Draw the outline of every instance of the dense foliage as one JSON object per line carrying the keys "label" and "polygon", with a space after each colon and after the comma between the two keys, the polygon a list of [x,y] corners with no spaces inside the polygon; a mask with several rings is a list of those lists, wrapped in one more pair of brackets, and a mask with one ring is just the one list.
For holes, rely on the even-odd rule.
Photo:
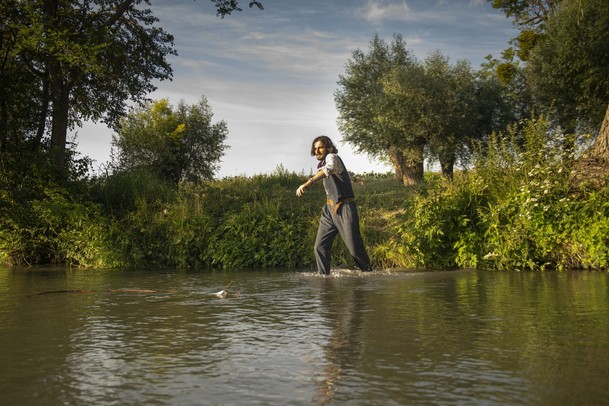
{"label": "dense foliage", "polygon": [[[339,128],[345,139],[359,151],[374,157],[388,160],[394,166],[397,179],[407,184],[419,183],[423,175],[423,142],[419,138],[419,134],[412,132],[404,133],[403,128],[380,116],[383,113],[391,112],[391,101],[383,85],[383,79],[393,71],[399,70],[410,83],[418,83],[423,74],[414,56],[406,47],[406,43],[400,35],[396,35],[389,45],[376,34],[370,42],[370,50],[366,53],[360,50],[354,51],[351,59],[347,62],[344,75],[339,76],[338,88],[335,93],[335,101],[339,115],[338,120]],[[415,92],[410,94],[409,104],[414,110],[423,99]],[[421,115],[416,110],[413,114],[404,115],[405,119]]]}
{"label": "dense foliage", "polygon": [[[504,270],[609,269],[609,189],[607,175],[609,128],[607,71],[609,14],[603,0],[555,0],[551,1],[491,0],[522,28],[517,49],[506,49],[500,61],[490,57],[481,71],[473,71],[465,60],[451,66],[440,52],[421,63],[411,55],[399,34],[389,46],[377,35],[373,39],[368,53],[355,50],[335,93],[341,131],[359,151],[390,160],[404,186],[384,176],[365,174],[355,185],[364,237],[376,268],[438,269],[472,267]],[[117,123],[128,99],[139,101],[152,89],[152,80],[169,78],[171,71],[164,58],[173,52],[170,35],[155,26],[156,20],[149,10],[136,7],[151,4],[146,0],[73,2],[62,0],[24,2],[12,0],[0,3],[0,245],[0,264],[17,265],[59,263],[85,267],[292,268],[314,267],[312,249],[324,195],[320,187],[296,200],[294,191],[308,177],[278,168],[274,174],[212,180],[215,166],[224,149],[225,123],[211,124],[211,110],[204,98],[195,106],[179,105],[176,111],[165,100],[136,109],[122,123],[116,142],[120,158],[106,175],[90,178],[88,158],[78,158],[65,138],[65,129],[83,118]],[[606,118],[593,147],[578,160],[577,136],[597,130],[603,110]],[[454,178],[423,171],[424,158],[440,161],[444,174],[452,174],[454,162],[469,162]],[[240,8],[236,0],[212,0],[221,17]],[[353,265],[339,238],[333,257],[337,264]],[[535,110],[546,116],[531,119]],[[63,165],[56,165],[59,151]],[[262,7],[256,0],[248,5]]]}
{"label": "dense foliage", "polygon": [[63,166],[67,144],[67,130],[87,119],[115,124],[125,108],[127,100],[140,101],[155,88],[153,81],[171,78],[172,71],[166,59],[167,55],[175,54],[173,47],[173,37],[154,24],[159,21],[148,8],[135,7],[148,1],[136,0],[130,2],[111,0],[76,2],[69,0],[26,1],[3,1],[2,30],[0,77],[3,83],[12,83],[23,78],[26,82],[14,87],[21,87],[22,92],[2,92],[0,102],[9,110],[21,102],[32,108],[31,113],[0,114],[0,126],[23,131],[10,134],[10,138],[2,140],[7,144],[11,141],[30,144],[32,148],[39,148],[44,140],[50,142],[52,152],[59,166]]}
{"label": "dense foliage", "polygon": [[[87,120],[106,122],[114,129],[125,112],[128,101],[141,102],[156,88],[155,82],[172,78],[172,70],[167,60],[168,56],[177,54],[173,46],[173,36],[157,25],[159,19],[154,15],[150,0],[94,0],[88,1],[60,0],[35,0],[29,1],[3,0],[0,5],[0,151],[18,150],[24,146],[52,154],[58,167],[65,167],[69,147],[68,130]],[[211,0],[219,16],[223,17],[241,9],[237,0]],[[262,3],[249,0],[249,6],[262,9]]]}
{"label": "dense foliage", "polygon": [[512,99],[504,95],[505,87],[500,84],[496,76],[474,71],[466,60],[461,60],[451,66],[447,57],[436,51],[421,62],[412,55],[401,36],[396,35],[389,45],[376,34],[370,43],[368,53],[356,49],[346,66],[346,71],[339,79],[335,100],[339,114],[338,123],[345,140],[362,152],[391,162],[394,167],[397,179],[408,185],[420,183],[423,179],[424,160],[439,162],[445,175],[451,178],[455,164],[467,162],[473,142],[496,130],[504,129],[509,120],[514,120],[510,113]]}
{"label": "dense foliage", "polygon": [[[609,97],[609,83],[606,79],[609,74],[609,11],[605,0],[555,0],[535,1],[513,0],[488,0],[496,8],[502,9],[520,31],[512,43],[515,48],[508,48],[503,54],[503,61],[497,65],[497,73],[506,81],[523,78],[525,87],[532,94],[536,110],[546,115],[554,125],[571,136],[564,141],[566,151],[573,150],[579,138],[588,134],[596,134],[608,109]],[[609,137],[609,132],[598,137]],[[507,72],[518,72],[514,76]]]}
{"label": "dense foliage", "polygon": [[202,97],[197,104],[189,105],[181,101],[176,108],[172,107],[166,99],[148,103],[144,106],[135,108],[121,121],[121,125],[113,140],[113,144],[117,149],[117,171],[126,171],[145,170],[154,174],[162,180],[176,185],[181,181],[197,182],[201,180],[212,178],[226,147],[224,142],[228,133],[227,124],[223,121],[212,123],[213,114],[206,98]]}
{"label": "dense foliage", "polygon": [[382,250],[384,255],[404,266],[420,268],[473,267],[507,270],[563,269],[568,268],[607,269],[609,257],[609,239],[607,235],[609,220],[608,188],[572,188],[570,181],[573,175],[562,158],[562,151],[555,139],[561,135],[550,133],[547,121],[528,121],[519,134],[515,126],[507,133],[492,137],[485,152],[478,151],[473,169],[463,173],[451,183],[429,181],[426,188],[406,202],[406,209],[397,225],[396,232]]}
{"label": "dense foliage", "polygon": [[[424,161],[439,162],[444,174],[450,177],[456,164],[466,167],[475,141],[484,140],[492,132],[505,131],[507,125],[538,114],[547,116],[553,129],[569,135],[562,139],[565,156],[570,156],[590,134],[596,134],[601,126],[609,98],[608,72],[609,42],[609,11],[604,0],[549,0],[545,1],[489,0],[494,7],[502,9],[520,31],[510,47],[503,52],[499,60],[489,55],[481,70],[473,71],[468,62],[462,60],[451,66],[447,58],[437,51],[421,62],[414,57],[401,35],[395,34],[392,43],[387,43],[377,34],[372,37],[368,51],[356,50],[346,64],[344,74],[340,75],[335,96],[339,127],[345,139],[359,151],[387,161],[393,165],[397,179],[408,185],[421,183],[424,173]],[[606,132],[599,137],[609,137]]]}
{"label": "dense foliage", "polygon": [[544,35],[539,39],[536,46],[531,50],[527,68],[527,76],[534,94],[547,111],[554,116],[565,130],[580,133],[597,132],[609,103],[609,26],[609,8],[605,0],[592,0],[580,1],[566,0],[561,2],[556,15],[547,22]]}
{"label": "dense foliage", "polygon": [[[79,266],[100,267],[132,266],[136,267],[241,268],[314,268],[312,248],[324,195],[321,187],[314,188],[300,199],[295,198],[295,190],[307,178],[302,174],[289,173],[280,167],[272,174],[207,181],[200,184],[182,183],[177,189],[148,174],[135,172],[89,180],[74,172],[73,182],[63,185],[48,183],[36,173],[24,173],[3,155],[0,177],[2,194],[0,201],[0,262],[7,264],[63,263]],[[354,185],[359,206],[363,235],[376,268],[440,269],[473,267],[504,270],[583,269],[609,269],[609,187],[573,187],[570,182],[573,175],[563,162],[558,134],[551,134],[547,121],[538,119],[492,137],[486,149],[475,154],[472,170],[457,173],[452,183],[438,174],[428,173],[421,187],[404,188],[387,175],[361,175]],[[336,239],[334,265],[354,266],[341,241]]]}

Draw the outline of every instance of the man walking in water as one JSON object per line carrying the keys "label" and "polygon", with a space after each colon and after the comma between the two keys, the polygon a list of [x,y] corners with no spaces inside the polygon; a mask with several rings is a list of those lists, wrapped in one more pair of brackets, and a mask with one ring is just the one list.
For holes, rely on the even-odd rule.
{"label": "man walking in water", "polygon": [[331,249],[336,235],[340,234],[348,250],[359,268],[364,271],[371,271],[370,260],[365,248],[360,231],[358,213],[354,198],[354,194],[349,174],[345,167],[343,162],[337,154],[338,150],[328,136],[319,136],[312,141],[311,155],[316,157],[319,162],[317,167],[318,171],[315,175],[297,189],[296,194],[299,197],[318,180],[323,179],[323,183],[327,197],[327,203],[323,208],[315,244],[315,254],[317,269],[320,274],[330,275]]}

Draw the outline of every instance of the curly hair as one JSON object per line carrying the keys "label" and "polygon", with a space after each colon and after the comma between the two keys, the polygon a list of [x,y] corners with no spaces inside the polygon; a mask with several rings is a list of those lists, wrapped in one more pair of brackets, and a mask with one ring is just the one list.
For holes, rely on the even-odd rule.
{"label": "curly hair", "polygon": [[328,147],[329,153],[338,153],[338,150],[329,137],[322,135],[317,137],[313,140],[311,147],[311,156],[315,156],[315,144],[320,140],[327,149]]}

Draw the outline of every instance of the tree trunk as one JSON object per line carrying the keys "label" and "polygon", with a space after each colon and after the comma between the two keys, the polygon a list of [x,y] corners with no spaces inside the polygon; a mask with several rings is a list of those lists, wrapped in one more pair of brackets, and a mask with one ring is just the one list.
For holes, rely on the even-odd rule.
{"label": "tree trunk", "polygon": [[423,145],[404,150],[392,147],[388,151],[389,155],[395,171],[397,180],[402,182],[406,186],[416,185],[422,183],[424,176],[424,168]]}
{"label": "tree trunk", "polygon": [[48,76],[46,73],[43,78],[42,102],[41,109],[39,115],[39,119],[36,136],[32,141],[31,150],[34,151],[39,148],[46,129],[49,105],[49,83]]}
{"label": "tree trunk", "polygon": [[63,169],[65,166],[67,135],[69,104],[69,98],[70,90],[68,85],[64,83],[63,79],[59,75],[59,70],[55,74],[51,74],[52,92],[52,115],[51,138],[51,150],[55,160],[58,169]]}
{"label": "tree trunk", "polygon": [[408,186],[417,185],[422,183],[424,178],[424,164],[421,160],[421,162],[413,162],[408,165],[404,168],[403,182],[404,186]]}
{"label": "tree trunk", "polygon": [[421,184],[424,179],[424,144],[417,145],[404,152],[405,162],[403,181],[404,186],[408,186]]}
{"label": "tree trunk", "polygon": [[440,162],[442,174],[445,179],[450,180],[452,181],[454,172],[454,159],[445,159]]}
{"label": "tree trunk", "polygon": [[[68,72],[62,69],[61,62],[57,60],[53,55],[48,59],[48,79],[50,87],[51,113],[52,124],[51,125],[51,151],[54,157],[57,168],[61,170],[65,168],[66,155],[67,132],[69,124],[69,114],[71,85]],[[48,24],[53,23],[56,19],[62,17],[58,14],[59,4],[58,0],[45,0],[43,11]],[[110,27],[118,22],[122,16],[126,13],[133,4],[135,0],[124,0],[122,3],[118,4],[114,14],[105,23],[106,27]],[[43,112],[45,107],[43,99]]]}
{"label": "tree trunk", "polygon": [[[51,54],[46,61],[48,74],[44,79],[48,81],[49,91],[49,96],[51,103],[51,152],[55,161],[57,168],[61,170],[65,167],[65,154],[67,137],[69,98],[69,88],[67,84],[67,78],[62,70],[61,62],[55,56]],[[44,0],[43,7],[43,12],[45,20],[45,32],[48,26],[50,30],[57,21],[59,6],[58,0]]]}
{"label": "tree trunk", "polygon": [[606,186],[609,172],[609,106],[608,107],[600,131],[592,146],[575,163],[572,170],[571,187],[574,190],[579,190],[585,187],[601,188]]}
{"label": "tree trunk", "polygon": [[395,174],[395,178],[398,182],[402,182],[403,176],[404,157],[402,151],[394,147],[390,147],[387,151],[393,166]]}
{"label": "tree trunk", "polygon": [[585,153],[586,158],[592,159],[596,159],[599,163],[603,163],[605,164],[609,163],[609,106],[608,106],[601,128],[597,137],[595,141],[588,151]]}

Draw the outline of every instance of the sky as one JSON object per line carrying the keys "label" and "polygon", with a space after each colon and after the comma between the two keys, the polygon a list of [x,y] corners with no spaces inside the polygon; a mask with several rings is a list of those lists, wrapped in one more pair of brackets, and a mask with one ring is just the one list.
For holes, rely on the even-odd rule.
{"label": "sky", "polygon": [[[311,141],[318,135],[326,135],[333,139],[348,169],[359,174],[370,172],[384,173],[392,170],[391,166],[355,151],[355,147],[343,142],[337,124],[338,115],[334,101],[337,83],[354,51],[368,52],[371,39],[376,33],[389,44],[395,34],[401,34],[413,55],[421,61],[434,51],[441,51],[453,64],[462,59],[469,60],[473,69],[478,69],[490,53],[497,58],[517,32],[502,11],[493,9],[487,0],[261,0],[264,10],[248,7],[249,0],[240,0],[243,10],[223,18],[217,17],[213,4],[207,0],[151,0],[151,8],[160,21],[158,25],[174,36],[174,45],[179,55],[168,58],[173,70],[173,80],[154,83],[159,89],[147,96],[154,101],[166,97],[174,107],[182,100],[188,104],[196,104],[202,96],[206,97],[214,115],[213,122],[226,121],[229,132],[225,143],[229,146],[216,173],[217,178],[269,174],[281,167],[291,172],[311,174],[316,167],[316,159],[310,156]],[[102,124],[87,123],[72,133],[79,152],[93,159],[95,170],[102,170],[110,160],[112,131]]]}

